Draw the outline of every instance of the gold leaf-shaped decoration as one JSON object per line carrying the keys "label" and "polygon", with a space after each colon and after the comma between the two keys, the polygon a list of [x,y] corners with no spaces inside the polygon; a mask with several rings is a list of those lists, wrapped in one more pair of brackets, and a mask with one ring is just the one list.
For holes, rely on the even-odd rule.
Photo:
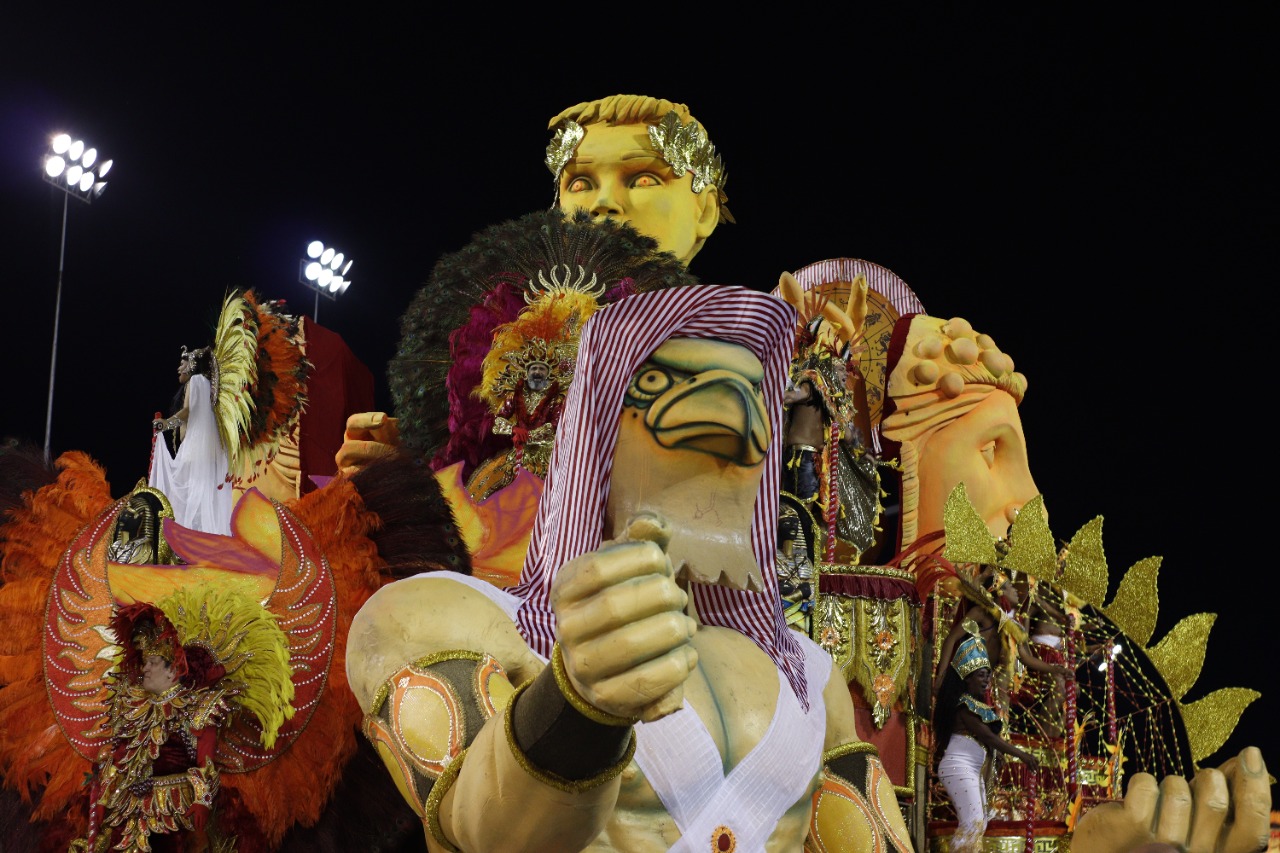
{"label": "gold leaf-shaped decoration", "polygon": [[960,482],[952,490],[944,507],[943,517],[946,542],[942,556],[954,563],[974,563],[995,566],[997,559],[994,538],[970,501],[964,483]]}
{"label": "gold leaf-shaped decoration", "polygon": [[1057,575],[1057,556],[1053,536],[1047,523],[1043,495],[1037,495],[1025,503],[1014,520],[1010,533],[1011,549],[1001,564],[1006,568],[1026,573],[1038,578],[1052,580]]}
{"label": "gold leaf-shaped decoration", "polygon": [[1183,719],[1188,735],[1193,762],[1198,765],[1200,761],[1217,751],[1226,741],[1234,730],[1244,709],[1262,694],[1246,688],[1225,688],[1216,691],[1195,702],[1180,706]]}
{"label": "gold leaf-shaped decoration", "polygon": [[1070,541],[1062,581],[1062,586],[1090,604],[1100,607],[1105,599],[1108,585],[1108,569],[1102,542],[1102,517],[1098,516],[1082,527]]}
{"label": "gold leaf-shaped decoration", "polygon": [[1179,621],[1157,645],[1147,651],[1148,656],[1167,684],[1173,697],[1180,700],[1195,683],[1203,667],[1209,633],[1217,614],[1201,613],[1186,617]]}
{"label": "gold leaf-shaped decoration", "polygon": [[1162,561],[1162,557],[1149,557],[1134,564],[1124,576],[1111,603],[1104,609],[1104,613],[1132,639],[1145,647],[1154,632],[1158,611],[1158,571]]}

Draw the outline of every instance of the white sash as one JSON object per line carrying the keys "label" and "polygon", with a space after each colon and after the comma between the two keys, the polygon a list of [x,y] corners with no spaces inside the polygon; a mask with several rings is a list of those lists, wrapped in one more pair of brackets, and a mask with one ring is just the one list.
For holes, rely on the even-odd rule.
{"label": "white sash", "polygon": [[798,637],[804,650],[810,709],[806,715],[795,697],[785,676],[779,671],[778,702],[770,726],[754,749],[725,776],[723,770],[723,759],[697,713],[686,702],[683,711],[637,727],[638,744],[635,760],[681,831],[682,837],[670,850],[695,853],[712,850],[713,834],[725,827],[734,834],[739,852],[762,851],[784,813],[807,794],[820,765],[826,725],[822,691],[829,679],[832,665],[831,656],[806,638]]}
{"label": "white sash", "polygon": [[[635,761],[682,833],[681,838],[670,850],[685,853],[701,853],[712,850],[713,833],[723,826],[734,833],[740,853],[762,851],[784,813],[807,794],[820,765],[827,721],[822,694],[831,674],[832,657],[805,636],[796,635],[804,654],[810,711],[805,714],[783,673],[779,670],[778,702],[769,728],[748,755],[725,776],[720,751],[694,709],[686,701],[681,712],[668,715],[657,722],[636,724],[637,746]],[[446,577],[484,593],[513,620],[522,600],[485,581],[452,572],[432,572],[429,576]]]}

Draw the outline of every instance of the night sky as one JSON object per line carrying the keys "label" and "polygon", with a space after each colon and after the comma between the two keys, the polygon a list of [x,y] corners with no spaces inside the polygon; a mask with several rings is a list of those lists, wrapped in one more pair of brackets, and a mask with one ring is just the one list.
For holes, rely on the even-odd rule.
{"label": "night sky", "polygon": [[170,409],[180,346],[206,346],[225,291],[250,287],[312,315],[315,295],[298,282],[298,260],[312,238],[336,245],[354,259],[351,288],[337,301],[320,299],[319,323],[339,333],[376,375],[379,408],[390,409],[384,368],[398,340],[400,315],[441,254],[460,249],[477,229],[550,205],[554,184],[542,161],[549,117],[572,104],[622,91],[687,102],[725,159],[732,225],[721,225],[690,268],[702,281],[770,289],[780,273],[831,257],[859,257],[893,269],[936,316],[962,316],[993,337],[1030,379],[1022,409],[1032,469],[1062,540],[1101,514],[1113,593],[1123,570],[1144,557],[1163,555],[1157,640],[1187,614],[1218,612],[1204,671],[1187,700],[1228,685],[1262,691],[1212,765],[1255,743],[1280,767],[1280,691],[1275,682],[1273,504],[1261,485],[1273,477],[1270,359],[1261,356],[1275,301],[1259,295],[1274,284],[1275,188],[1263,185],[1276,155],[1261,145],[1278,75],[1264,41],[1276,17],[1155,11],[1147,18],[1017,16],[985,21],[970,13],[844,12],[839,20],[777,19],[766,10],[646,8],[608,22],[577,6],[560,21],[541,5],[517,22],[488,11],[398,17],[346,9],[334,18],[190,13],[108,20],[100,7],[48,15],[0,10],[0,239],[8,297],[0,314],[7,368],[0,432],[43,446],[64,194],[41,180],[42,152],[56,130],[82,137],[116,162],[106,192],[91,205],[70,201],[51,440],[54,453],[81,448],[103,464],[117,496],[146,474],[152,412]]}

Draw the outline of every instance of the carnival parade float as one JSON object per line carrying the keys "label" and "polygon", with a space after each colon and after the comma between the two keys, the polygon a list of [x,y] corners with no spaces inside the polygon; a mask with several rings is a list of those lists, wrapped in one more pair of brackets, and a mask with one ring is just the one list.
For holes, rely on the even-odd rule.
{"label": "carnival parade float", "polygon": [[[183,358],[184,407],[156,421],[151,482],[112,497],[102,470],[84,453],[63,454],[52,471],[11,452],[4,460],[15,486],[0,533],[0,758],[6,822],[29,849],[395,850],[1008,850],[1116,853],[1179,831],[1185,848],[1233,853],[1265,843],[1269,777],[1255,754],[1205,769],[1257,692],[1229,685],[1184,704],[1204,669],[1213,613],[1191,614],[1156,638],[1160,557],[1114,572],[1104,550],[1101,517],[1066,535],[1048,524],[1054,484],[1037,485],[1019,414],[1029,382],[975,317],[935,318],[908,284],[875,262],[835,256],[782,275],[771,293],[699,281],[686,266],[727,212],[723,162],[685,106],[619,95],[556,115],[546,157],[563,206],[493,224],[439,262],[401,320],[401,344],[388,369],[395,412],[336,406],[347,435],[330,469],[303,464],[296,443],[315,373],[297,322],[253,293],[228,295],[207,353]],[[648,220],[588,214],[574,195],[603,191],[622,136],[637,129],[687,213]],[[1234,804],[1154,830],[1125,786],[1193,776],[1203,801],[1216,783]],[[194,466],[200,409],[212,415],[207,465]],[[226,511],[191,513],[185,507],[226,501]]]}

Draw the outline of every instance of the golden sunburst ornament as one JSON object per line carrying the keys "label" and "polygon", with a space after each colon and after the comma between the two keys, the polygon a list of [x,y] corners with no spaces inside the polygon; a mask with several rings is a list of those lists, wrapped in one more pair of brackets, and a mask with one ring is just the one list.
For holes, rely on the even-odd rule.
{"label": "golden sunburst ornament", "polygon": [[1008,553],[999,555],[992,536],[969,499],[963,482],[951,492],[944,508],[945,548],[943,554],[950,562],[979,563],[1022,572],[1060,587],[1107,617],[1140,650],[1165,682],[1186,730],[1194,766],[1221,748],[1234,730],[1244,709],[1262,694],[1250,689],[1237,687],[1218,689],[1198,700],[1183,704],[1182,699],[1196,682],[1204,665],[1207,637],[1217,615],[1205,612],[1184,618],[1154,645],[1150,645],[1158,614],[1158,572],[1163,558],[1150,556],[1137,562],[1125,573],[1109,603],[1104,604],[1108,587],[1109,571],[1102,542],[1102,516],[1096,517],[1078,530],[1064,550],[1065,558],[1059,561],[1043,509],[1042,495],[1026,503],[1010,528]]}

